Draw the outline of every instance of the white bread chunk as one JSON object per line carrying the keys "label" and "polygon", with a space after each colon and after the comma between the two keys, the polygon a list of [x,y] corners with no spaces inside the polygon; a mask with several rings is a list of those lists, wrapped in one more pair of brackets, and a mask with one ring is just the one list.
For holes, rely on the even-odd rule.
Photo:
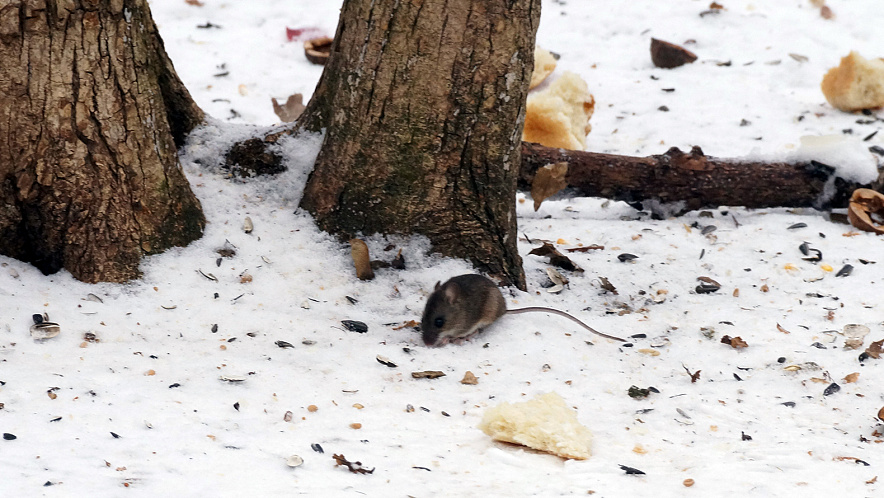
{"label": "white bread chunk", "polygon": [[567,406],[562,398],[555,391],[537,396],[532,400],[518,403],[502,403],[486,410],[483,419],[478,428],[496,440],[518,444],[566,458],[584,460],[591,456],[590,450],[592,435],[588,428],[578,422],[575,410]]}
{"label": "white bread chunk", "polygon": [[585,137],[591,130],[589,122],[594,110],[594,99],[588,90],[587,84],[578,75],[566,71],[547,88],[528,96],[527,100],[525,121],[522,140],[547,146],[582,151],[585,147]]}
{"label": "white bread chunk", "polygon": [[552,53],[536,45],[534,53],[534,66],[532,76],[529,85],[529,90],[534,88],[541,84],[556,68],[557,62]]}
{"label": "white bread chunk", "polygon": [[880,107],[884,106],[884,59],[866,59],[856,52],[852,50],[849,55],[842,58],[839,66],[829,70],[822,80],[821,88],[828,102],[834,107],[840,110],[850,112]]}

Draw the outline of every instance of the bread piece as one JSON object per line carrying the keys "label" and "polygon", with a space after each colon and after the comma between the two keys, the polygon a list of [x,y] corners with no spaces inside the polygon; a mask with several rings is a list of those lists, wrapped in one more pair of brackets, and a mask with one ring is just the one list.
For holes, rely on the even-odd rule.
{"label": "bread piece", "polygon": [[536,396],[533,400],[511,404],[505,402],[486,410],[479,428],[494,439],[518,444],[566,458],[584,460],[591,456],[590,448],[592,435],[588,428],[578,422],[575,409],[569,408],[557,393],[551,392],[546,394]]}
{"label": "bread piece", "polygon": [[529,86],[529,90],[534,88],[541,84],[554,70],[556,67],[557,62],[551,52],[536,45],[534,53],[534,68]]}
{"label": "bread piece", "polygon": [[522,140],[548,146],[582,151],[585,147],[585,137],[591,130],[589,122],[594,110],[594,98],[588,91],[587,85],[577,74],[565,72],[545,90],[529,95],[527,99],[525,121]]}
{"label": "bread piece", "polygon": [[884,59],[865,59],[857,52],[851,51],[849,55],[842,58],[839,67],[830,69],[823,79],[821,88],[828,102],[834,107],[840,110],[850,112],[880,107],[884,106]]}

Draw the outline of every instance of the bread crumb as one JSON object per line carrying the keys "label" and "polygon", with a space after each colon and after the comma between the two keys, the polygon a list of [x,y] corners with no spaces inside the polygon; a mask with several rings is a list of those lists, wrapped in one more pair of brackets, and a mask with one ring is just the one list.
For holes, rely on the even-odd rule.
{"label": "bread crumb", "polygon": [[541,84],[556,68],[557,62],[551,52],[536,45],[534,53],[534,67],[529,86],[529,90],[534,88]]}
{"label": "bread crumb", "polygon": [[547,88],[528,96],[527,100],[525,121],[522,140],[537,143],[549,147],[557,147],[582,151],[585,147],[585,137],[592,130],[589,121],[594,111],[594,98],[589,92],[586,82],[574,73],[566,71]]}
{"label": "bread crumb", "polygon": [[880,107],[884,106],[884,59],[866,59],[855,51],[851,51],[849,55],[842,58],[839,66],[829,70],[822,80],[821,88],[828,102],[834,107],[840,110],[850,112]]}
{"label": "bread crumb", "polygon": [[536,396],[533,400],[517,403],[502,403],[486,410],[479,428],[494,439],[518,444],[557,455],[564,458],[583,460],[591,456],[590,450],[592,435],[588,428],[579,423],[575,410],[567,406],[561,396],[554,392]]}

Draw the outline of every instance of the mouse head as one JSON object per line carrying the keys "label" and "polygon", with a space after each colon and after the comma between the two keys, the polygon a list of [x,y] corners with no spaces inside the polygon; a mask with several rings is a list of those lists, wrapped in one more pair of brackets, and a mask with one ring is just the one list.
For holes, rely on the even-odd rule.
{"label": "mouse head", "polygon": [[457,337],[456,332],[463,327],[463,314],[456,311],[459,303],[462,299],[462,290],[458,284],[450,281],[443,285],[437,281],[434,292],[429,296],[422,317],[421,327],[423,342],[428,346],[437,346],[446,343],[448,338]]}

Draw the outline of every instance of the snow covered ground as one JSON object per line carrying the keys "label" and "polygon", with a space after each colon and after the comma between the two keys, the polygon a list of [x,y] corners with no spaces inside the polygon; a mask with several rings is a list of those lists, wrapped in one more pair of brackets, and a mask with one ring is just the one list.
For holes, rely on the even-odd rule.
{"label": "snow covered ground", "polygon": [[[287,42],[286,28],[316,27],[332,35],[339,5],[335,2],[203,0],[201,8],[178,0],[153,0],[150,6],[177,70],[199,104],[215,118],[214,125],[196,133],[181,161],[210,221],[202,240],[144,261],[144,279],[126,284],[83,285],[64,272],[48,277],[26,264],[0,256],[0,433],[0,496],[24,496],[543,496],[877,496],[882,492],[884,427],[874,416],[884,404],[882,360],[857,360],[865,347],[884,338],[880,289],[884,276],[884,239],[832,222],[818,211],[727,207],[657,222],[625,205],[598,199],[546,200],[537,213],[519,194],[519,234],[558,242],[559,250],[598,243],[603,249],[568,254],[587,271],[568,274],[571,284],[560,294],[548,294],[545,259],[527,255],[533,244],[520,239],[530,293],[507,292],[509,306],[549,306],[569,311],[603,332],[630,338],[630,347],[588,335],[564,319],[537,313],[507,317],[466,345],[428,349],[404,322],[417,320],[434,282],[471,270],[467,263],[434,257],[422,239],[372,237],[367,241],[374,257],[389,260],[401,248],[408,270],[381,270],[371,283],[355,280],[348,248],[315,229],[309,217],[295,209],[320,137],[286,143],[289,171],[277,178],[234,184],[212,167],[225,140],[252,132],[226,123],[268,125],[276,122],[269,99],[311,93],[322,69],[306,62],[300,42]],[[830,0],[833,20],[824,20],[809,2],[722,2],[726,10],[702,17],[707,1],[544,1],[538,44],[561,55],[557,72],[572,70],[586,79],[597,103],[587,150],[644,155],[697,145],[716,156],[783,155],[796,151],[801,137],[836,134],[855,139],[851,152],[884,143],[884,133],[861,140],[884,127],[884,114],[843,114],[827,105],[818,87],[824,73],[852,49],[868,57],[884,56],[879,0]],[[557,391],[594,433],[592,459],[569,461],[492,441],[476,428],[487,406]],[[651,36],[685,45],[700,56],[696,63],[669,71],[653,68],[648,51]],[[28,334],[33,314],[45,312],[62,327],[60,336],[37,343]],[[871,329],[860,349],[845,349],[844,326],[857,323]],[[375,469],[372,475],[353,474],[334,464],[333,453]],[[718,293],[696,293],[701,275],[721,283]],[[822,252],[821,262],[802,261],[802,242]],[[365,321],[368,333],[346,332],[340,320]],[[411,371],[443,370],[442,379],[412,379]],[[850,166],[874,177],[874,161],[870,156]],[[630,386],[657,389],[643,400],[629,397]],[[468,369],[479,378],[478,386],[459,383]],[[720,340],[739,336],[749,347],[734,348]],[[616,287],[617,295],[601,289],[601,276]],[[292,469],[285,461],[296,454],[304,464]],[[617,260],[622,252],[639,256],[627,264]],[[241,228],[247,215],[255,224],[251,234]],[[627,475],[620,465],[642,470],[644,475]],[[848,276],[835,276],[846,263],[854,268]],[[397,367],[379,364],[376,355],[388,357]]]}

